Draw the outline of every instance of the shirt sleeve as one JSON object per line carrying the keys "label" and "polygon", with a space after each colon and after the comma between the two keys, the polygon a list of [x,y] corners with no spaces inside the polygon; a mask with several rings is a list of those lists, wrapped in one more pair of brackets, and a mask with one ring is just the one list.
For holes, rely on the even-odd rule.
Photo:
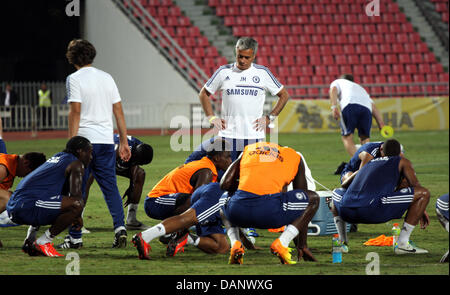
{"label": "shirt sleeve", "polygon": [[81,103],[82,102],[80,85],[78,81],[72,76],[69,75],[66,80],[66,89],[67,101],[68,103],[73,102],[77,102]]}
{"label": "shirt sleeve", "polygon": [[269,92],[274,96],[278,94],[279,92],[283,87],[283,86],[275,77],[268,68],[265,67],[263,68],[264,72],[264,82],[265,87],[267,90]]}
{"label": "shirt sleeve", "polygon": [[224,66],[220,66],[205,84],[204,87],[209,93],[214,94],[219,90],[222,84],[223,79],[221,74],[223,69],[225,69],[225,67]]}

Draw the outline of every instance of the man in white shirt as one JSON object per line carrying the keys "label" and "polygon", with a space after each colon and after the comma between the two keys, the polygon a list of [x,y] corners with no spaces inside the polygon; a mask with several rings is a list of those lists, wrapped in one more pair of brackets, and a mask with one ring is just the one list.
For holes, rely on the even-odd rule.
{"label": "man in white shirt", "polygon": [[[266,127],[275,120],[289,99],[289,95],[285,88],[273,75],[267,67],[253,63],[256,55],[258,44],[253,38],[243,37],[238,40],[236,46],[236,62],[219,67],[200,91],[199,96],[203,109],[210,123],[219,130],[218,135],[229,140],[233,145],[232,160],[236,160],[247,144],[263,140],[265,136]],[[210,95],[218,92],[222,92],[222,113],[220,118],[213,113],[210,99]],[[263,108],[267,92],[280,98],[273,109],[268,115],[263,115]]]}
{"label": "man in white shirt", "polygon": [[[92,160],[90,168],[103,193],[106,202],[113,219],[115,236],[113,248],[125,247],[127,235],[124,220],[124,213],[121,197],[117,185],[115,166],[116,160],[116,153],[114,148],[113,129],[113,115],[114,115],[120,137],[119,154],[123,161],[128,161],[131,155],[127,140],[127,133],[125,120],[121,103],[121,98],[113,78],[107,73],[91,66],[96,54],[94,46],[86,40],[76,39],[69,43],[66,56],[70,64],[74,65],[77,71],[67,77],[66,84],[68,101],[70,105],[69,116],[69,138],[77,135],[85,137],[93,144]],[[79,234],[81,239],[81,231]]]}
{"label": "man in white shirt", "polygon": [[369,95],[363,87],[353,81],[353,76],[349,74],[345,74],[333,81],[330,86],[329,97],[330,97],[332,114],[335,120],[340,120],[342,140],[345,148],[349,155],[353,156],[357,149],[353,140],[353,133],[356,128],[362,145],[370,141],[370,132],[372,124],[372,116],[374,117],[380,129],[385,125],[380,113]]}

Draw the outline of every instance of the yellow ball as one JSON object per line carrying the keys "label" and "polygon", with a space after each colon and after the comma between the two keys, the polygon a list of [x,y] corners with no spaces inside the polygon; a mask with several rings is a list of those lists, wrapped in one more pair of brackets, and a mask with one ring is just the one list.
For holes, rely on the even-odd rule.
{"label": "yellow ball", "polygon": [[391,126],[387,125],[385,125],[381,130],[380,132],[382,137],[387,138],[389,138],[393,136],[394,134],[394,130]]}

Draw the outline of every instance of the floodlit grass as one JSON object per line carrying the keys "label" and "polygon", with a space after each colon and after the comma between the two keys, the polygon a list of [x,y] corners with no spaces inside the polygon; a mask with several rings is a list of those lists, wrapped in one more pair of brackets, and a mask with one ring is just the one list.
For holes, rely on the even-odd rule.
{"label": "floodlit grass", "polygon": [[[349,234],[350,242],[350,252],[343,255],[343,263],[336,265],[331,263],[331,236],[309,236],[308,243],[318,261],[317,263],[303,261],[291,266],[281,265],[276,257],[270,254],[269,245],[279,235],[263,230],[257,230],[260,235],[256,243],[263,249],[246,252],[243,266],[227,265],[228,255],[208,255],[191,246],[175,257],[165,257],[165,246],[154,240],[152,244],[151,261],[140,261],[137,257],[137,252],[130,242],[125,249],[111,249],[113,238],[112,220],[97,184],[92,186],[89,200],[84,215],[85,226],[93,233],[83,236],[84,247],[79,250],[60,250],[64,255],[74,251],[80,256],[80,274],[85,275],[212,275],[357,275],[364,275],[369,262],[366,258],[368,253],[377,252],[380,263],[380,274],[398,274],[413,275],[424,274],[449,275],[449,264],[440,264],[439,260],[449,246],[449,235],[442,227],[436,217],[435,210],[436,199],[441,195],[448,192],[449,142],[448,131],[430,131],[428,132],[396,132],[396,138],[405,146],[405,156],[412,161],[420,183],[431,191],[432,197],[427,210],[431,219],[431,225],[423,231],[417,226],[412,235],[412,240],[421,247],[429,250],[430,254],[411,256],[406,255],[400,256],[394,255],[391,247],[369,247],[362,245],[365,241],[383,234],[389,235],[393,223],[402,221],[396,220],[376,225],[360,225],[357,232]],[[279,134],[279,143],[300,150],[305,157],[315,179],[330,189],[339,186],[339,177],[333,173],[341,161],[349,161],[338,134]],[[0,274],[17,275],[64,275],[70,261],[63,258],[29,257],[21,251],[21,246],[26,233],[26,225],[8,228],[0,228],[0,238],[4,244],[0,251]],[[148,225],[153,225],[159,222],[147,217],[143,208],[145,196],[162,176],[185,160],[189,151],[173,152],[170,147],[170,136],[141,136],[141,140],[152,145],[154,149],[154,161],[145,167],[147,176],[137,218]],[[7,142],[8,152],[20,154],[30,151],[43,151],[48,157],[64,149],[65,139],[51,140],[17,141]],[[122,194],[128,186],[128,180],[118,176],[119,189]],[[371,141],[383,140],[375,130]],[[65,233],[61,233],[55,240],[55,244],[61,243]],[[129,241],[136,231],[128,231]],[[43,232],[47,227],[42,227],[39,234]],[[16,186],[20,179],[16,179]]]}

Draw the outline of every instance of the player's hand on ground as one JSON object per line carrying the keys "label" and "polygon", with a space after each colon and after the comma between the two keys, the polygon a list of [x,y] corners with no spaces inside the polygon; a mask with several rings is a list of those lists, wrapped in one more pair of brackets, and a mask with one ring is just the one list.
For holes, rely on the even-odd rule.
{"label": "player's hand on ground", "polygon": [[259,118],[253,122],[253,128],[257,130],[258,131],[264,131],[266,128],[270,123],[270,122],[267,116],[262,116],[264,117]]}
{"label": "player's hand on ground", "polygon": [[298,252],[298,256],[297,260],[299,261],[303,258],[306,261],[313,261],[317,262],[317,260],[309,249],[305,247],[306,248],[297,248]]}
{"label": "player's hand on ground", "polygon": [[421,218],[420,221],[421,229],[424,229],[429,225],[430,221],[429,216],[425,210],[424,213]]}
{"label": "player's hand on ground", "polygon": [[123,196],[122,199],[125,199],[124,207],[127,207],[130,203],[130,197],[132,193],[132,188],[130,187],[128,187]]}

